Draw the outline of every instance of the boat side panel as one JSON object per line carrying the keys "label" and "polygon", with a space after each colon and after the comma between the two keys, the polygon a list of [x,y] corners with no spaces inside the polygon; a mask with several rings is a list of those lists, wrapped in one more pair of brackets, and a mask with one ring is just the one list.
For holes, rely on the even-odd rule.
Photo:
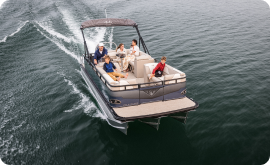
{"label": "boat side panel", "polygon": [[83,69],[82,67],[81,69],[82,75],[85,81],[89,87],[92,92],[92,93],[97,101],[100,108],[105,116],[105,118],[107,118],[114,119],[113,115],[110,112],[103,100],[96,90],[94,86],[87,76],[87,74]]}

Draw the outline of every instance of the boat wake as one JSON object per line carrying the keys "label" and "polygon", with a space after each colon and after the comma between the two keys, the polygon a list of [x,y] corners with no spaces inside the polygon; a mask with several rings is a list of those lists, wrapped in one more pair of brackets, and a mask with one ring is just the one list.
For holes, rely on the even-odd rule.
{"label": "boat wake", "polygon": [[14,36],[16,33],[20,32],[20,30],[30,21],[25,21],[27,22],[22,23],[20,27],[19,25],[19,27],[16,31],[9,35],[3,38],[0,42],[1,43],[6,42],[7,38],[10,37]]}
{"label": "boat wake", "polygon": [[[62,50],[73,58],[79,63],[80,52],[82,52],[83,48],[82,34],[79,28],[82,21],[77,21],[70,12],[64,9],[58,8],[62,16],[63,22],[67,25],[68,29],[71,33],[71,37],[67,37],[54,29],[50,21],[45,22],[41,22],[35,21],[34,25],[40,33],[52,42]],[[66,112],[72,112],[81,109],[83,109],[85,113],[93,117],[97,117],[105,120],[105,117],[98,109],[93,102],[90,102],[91,98],[84,94],[77,87],[71,80],[67,79],[64,73],[58,73],[63,77],[65,82],[72,87],[73,93],[79,95],[81,99],[79,102],[70,109],[63,111]],[[95,28],[88,30],[85,34],[86,40],[90,52],[94,52],[95,48],[98,43],[106,38],[110,43],[113,39],[113,28],[97,27],[99,28]],[[89,87],[85,85],[85,88],[88,89],[92,96],[95,96],[93,92]],[[78,73],[82,76],[79,70],[75,69]]]}
{"label": "boat wake", "polygon": [[[27,23],[31,23],[41,35],[45,37],[58,47],[59,49],[63,51],[71,57],[74,58],[79,64],[79,57],[81,53],[82,55],[83,49],[83,43],[81,34],[80,25],[82,21],[77,21],[69,11],[64,9],[58,8],[60,13],[61,13],[63,22],[68,26],[63,27],[63,28],[67,27],[70,32],[69,37],[53,28],[53,24],[50,20],[40,21],[27,21],[21,24],[17,30],[13,33],[3,38],[0,42],[6,42],[8,37],[12,37],[17,33],[21,31],[21,30]],[[81,92],[77,87],[71,80],[67,79],[64,74],[60,74],[64,79],[65,82],[72,87],[74,94],[78,94],[80,96],[81,100],[75,105],[70,109],[63,111],[66,112],[71,112],[76,110],[83,109],[85,113],[94,117],[98,117],[102,119],[106,119],[103,115],[94,104],[91,100],[91,98]],[[95,48],[97,44],[105,39],[111,42],[113,39],[113,28],[97,27],[98,28],[93,28],[86,31],[85,32],[86,41],[90,52],[94,52]],[[94,97],[94,94],[89,87],[85,85],[85,86]],[[82,19],[91,19],[85,17]],[[80,73],[81,75],[80,71],[76,70]]]}
{"label": "boat wake", "polygon": [[[103,119],[105,118],[101,112],[100,113],[97,107],[96,107],[94,103],[90,101],[92,99],[83,93],[80,89],[78,89],[77,85],[76,85],[70,80],[69,80],[63,72],[58,72],[59,75],[64,78],[64,80],[68,85],[72,87],[72,91],[71,94],[76,94],[80,96],[80,100],[74,105],[73,106],[71,109],[65,110],[63,111],[68,113],[71,112],[76,111],[82,109],[84,113],[92,117],[95,117]],[[86,86],[85,87],[86,89],[90,89]],[[92,94],[91,90],[88,91]]]}
{"label": "boat wake", "polygon": [[71,44],[71,43],[75,41],[76,44],[76,41],[72,38],[70,39],[59,33],[54,31],[49,27],[47,27],[36,21],[35,24],[34,24],[37,29],[37,31],[41,33],[41,34],[52,42],[59,48],[67,54],[78,61],[79,61],[79,59],[78,55],[75,54],[77,53],[66,48],[64,44],[67,43]]}

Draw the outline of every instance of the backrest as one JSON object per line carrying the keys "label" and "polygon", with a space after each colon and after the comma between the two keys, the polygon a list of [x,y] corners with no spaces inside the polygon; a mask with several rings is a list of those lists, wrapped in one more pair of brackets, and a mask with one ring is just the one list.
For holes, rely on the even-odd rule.
{"label": "backrest", "polygon": [[134,61],[134,74],[136,78],[143,78],[144,76],[144,64],[150,63],[154,63],[154,59],[149,55],[141,55],[143,56],[136,57]]}
{"label": "backrest", "polygon": [[146,83],[150,82],[149,79],[148,75],[152,73],[153,69],[156,67],[157,63],[146,63],[148,64],[144,64],[144,82]]}
{"label": "backrest", "polygon": [[112,64],[116,65],[115,66],[117,70],[117,71],[114,72],[121,73],[121,69],[119,64],[116,62]]}
{"label": "backrest", "polygon": [[181,82],[185,82],[186,80],[186,78],[183,79],[178,79],[178,78],[184,77],[186,76],[185,73],[178,70],[177,69],[170,66],[166,64],[166,65],[164,69],[163,73],[165,76],[164,75],[164,80],[173,80],[171,81],[166,81],[165,84],[171,84],[175,83],[175,80],[172,79],[177,79],[179,80],[177,80],[177,83]]}
{"label": "backrest", "polygon": [[130,49],[126,49],[128,55],[129,53],[130,55]]}
{"label": "backrest", "polygon": [[164,70],[164,72],[167,72],[164,74],[174,74],[179,73],[176,71],[178,70],[166,64]]}
{"label": "backrest", "polygon": [[116,52],[116,50],[108,50],[108,54],[112,52]]}
{"label": "backrest", "polygon": [[144,55],[149,55],[145,53],[146,52],[140,51],[139,54],[139,56]]}
{"label": "backrest", "polygon": [[116,55],[116,51],[109,51],[108,54],[111,59],[116,59],[117,58]]}

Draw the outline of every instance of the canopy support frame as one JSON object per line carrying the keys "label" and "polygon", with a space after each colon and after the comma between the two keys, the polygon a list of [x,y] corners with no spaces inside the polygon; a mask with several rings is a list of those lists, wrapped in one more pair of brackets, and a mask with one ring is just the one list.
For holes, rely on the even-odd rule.
{"label": "canopy support frame", "polygon": [[[136,28],[137,33],[139,37],[139,48],[140,48],[141,43],[144,50],[144,52],[149,54],[150,56],[150,54],[141,35],[138,28],[138,27],[137,23],[136,25],[132,26]],[[87,44],[85,38],[83,31],[85,29],[81,27],[82,37],[83,35],[84,45],[85,55],[87,54],[90,59],[92,63],[93,59],[92,61],[92,55],[90,56],[90,55]]]}
{"label": "canopy support frame", "polygon": [[93,59],[92,61],[92,55],[90,56],[87,45],[86,41],[84,36],[83,29],[81,29],[84,42],[84,46],[85,54],[85,56],[87,52],[88,58],[89,56],[92,63]]}
{"label": "canopy support frame", "polygon": [[134,27],[135,27],[139,37],[139,46],[140,48],[140,44],[141,42],[145,53],[148,53],[150,56],[150,54],[145,44],[143,39],[140,34],[137,23]]}

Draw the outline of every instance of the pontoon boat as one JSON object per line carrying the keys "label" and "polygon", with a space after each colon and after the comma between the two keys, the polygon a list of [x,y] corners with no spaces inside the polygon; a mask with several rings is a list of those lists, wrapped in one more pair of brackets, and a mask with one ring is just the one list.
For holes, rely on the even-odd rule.
{"label": "pontoon boat", "polygon": [[[184,123],[186,122],[187,114],[188,112],[197,108],[198,107],[198,103],[186,96],[186,77],[185,73],[167,64],[164,69],[162,77],[154,77],[149,81],[149,76],[154,68],[157,64],[157,60],[150,56],[150,54],[138,29],[138,25],[133,20],[127,19],[106,18],[104,19],[95,19],[86,21],[82,23],[80,28],[83,36],[85,53],[80,58],[80,65],[82,74],[84,79],[96,98],[100,108],[106,119],[109,125],[127,134],[128,123],[137,120],[147,124],[157,129],[158,130],[161,118],[166,117],[170,117]],[[89,53],[88,47],[85,38],[84,31],[86,28],[97,27],[111,27],[113,26],[130,26],[135,28],[138,34],[139,48],[143,49],[135,59],[134,61],[130,61],[129,63],[132,68],[127,79],[122,78],[119,82],[113,80],[103,69],[103,61],[96,66],[93,61],[94,56],[93,52]],[[116,57],[116,50],[108,50],[108,54],[117,68],[117,72],[121,72],[121,70]],[[128,53],[129,55],[129,49],[127,49]]]}

